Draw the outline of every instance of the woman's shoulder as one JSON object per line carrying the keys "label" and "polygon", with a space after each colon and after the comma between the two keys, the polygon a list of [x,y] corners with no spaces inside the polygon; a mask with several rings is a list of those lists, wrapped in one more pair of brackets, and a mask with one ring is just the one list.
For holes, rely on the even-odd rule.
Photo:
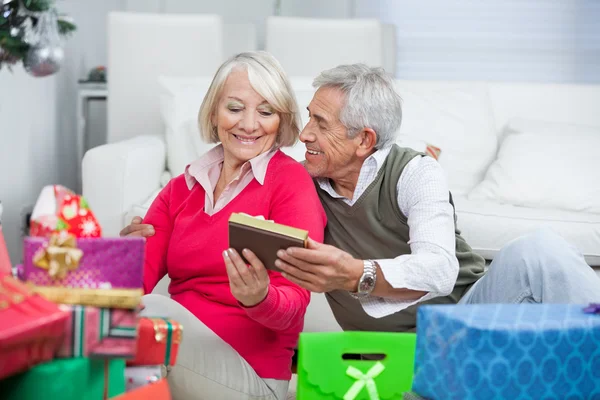
{"label": "woman's shoulder", "polygon": [[273,169],[274,172],[279,171],[283,169],[288,173],[298,174],[310,177],[308,173],[304,167],[303,163],[298,161],[285,153],[279,149],[274,156],[273,156],[269,165],[269,169]]}
{"label": "woman's shoulder", "polygon": [[186,173],[181,174],[171,178],[164,186],[160,192],[171,194],[169,195],[179,197],[188,195],[197,182],[195,180],[192,176]]}

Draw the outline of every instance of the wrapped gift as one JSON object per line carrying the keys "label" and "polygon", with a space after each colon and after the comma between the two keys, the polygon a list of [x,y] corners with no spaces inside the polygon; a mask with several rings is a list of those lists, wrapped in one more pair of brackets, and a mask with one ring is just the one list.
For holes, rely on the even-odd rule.
{"label": "wrapped gift", "polygon": [[410,390],[412,380],[416,335],[411,333],[361,332],[347,331],[349,332],[319,333],[302,333],[299,340],[298,355],[298,376],[297,399],[302,400],[335,399],[352,400],[356,399],[381,400],[402,399],[403,392]]}
{"label": "wrapped gift", "polygon": [[113,359],[109,360],[84,358],[75,358],[71,359],[60,359],[37,366],[22,374],[0,381],[0,390],[2,400],[28,400],[49,399],[72,400],[103,400],[115,397],[125,392],[125,383],[124,374],[125,364],[123,359]]}
{"label": "wrapped gift", "polygon": [[590,399],[600,396],[600,315],[586,313],[581,305],[523,304],[491,304],[487,305],[453,305],[421,306],[418,311],[417,345],[413,391],[427,399],[536,399],[553,398],[560,399],[573,398]]}
{"label": "wrapped gift", "polygon": [[170,390],[166,379],[162,379],[157,382],[149,385],[144,386],[126,393],[113,399],[116,400],[171,400]]}
{"label": "wrapped gift", "polygon": [[126,389],[127,392],[137,389],[144,386],[158,382],[162,376],[162,368],[165,368],[161,365],[156,365],[154,366],[140,366],[126,367],[125,371]]}
{"label": "wrapped gift", "polygon": [[59,348],[64,337],[68,313],[60,310],[58,306],[33,293],[22,283],[8,275],[0,278],[0,379],[26,370],[30,367],[42,362],[50,360]]}
{"label": "wrapped gift", "polygon": [[144,238],[135,237],[113,238],[76,238],[70,234],[60,233],[49,238],[29,237],[24,238],[24,262],[18,269],[19,277],[30,284],[34,291],[57,303],[86,305],[107,308],[135,308],[139,305],[143,291]]}
{"label": "wrapped gift", "polygon": [[0,277],[8,275],[12,275],[12,267],[4,239],[2,231],[2,226],[0,223]]}
{"label": "wrapped gift", "polygon": [[63,232],[67,232],[79,237],[85,237],[92,238],[101,236],[101,228],[96,218],[83,197],[60,185],[51,185],[43,188],[37,201],[32,213],[30,223],[30,236],[39,236],[48,237],[56,233]]}
{"label": "wrapped gift", "polygon": [[114,309],[72,305],[60,305],[61,309],[67,312],[69,317],[66,324],[68,334],[56,356],[65,358],[80,357],[132,358],[136,354],[138,317],[136,310]]}
{"label": "wrapped gift", "polygon": [[132,360],[127,361],[127,366],[160,365],[175,365],[179,348],[182,338],[182,325],[173,320],[165,318],[145,318],[140,318],[136,357]]}

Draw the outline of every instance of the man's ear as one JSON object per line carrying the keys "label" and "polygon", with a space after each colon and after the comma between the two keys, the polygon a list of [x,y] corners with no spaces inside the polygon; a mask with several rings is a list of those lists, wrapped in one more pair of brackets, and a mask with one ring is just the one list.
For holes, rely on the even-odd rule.
{"label": "man's ear", "polygon": [[365,128],[356,136],[360,141],[357,150],[357,155],[360,157],[366,157],[373,153],[375,146],[377,143],[377,134],[373,129],[369,128]]}

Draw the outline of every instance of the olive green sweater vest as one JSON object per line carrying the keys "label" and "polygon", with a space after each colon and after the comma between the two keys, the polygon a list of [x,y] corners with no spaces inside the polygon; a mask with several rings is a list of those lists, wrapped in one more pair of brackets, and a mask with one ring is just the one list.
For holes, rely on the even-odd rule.
{"label": "olive green sweater vest", "polygon": [[[404,168],[412,158],[426,155],[394,145],[375,179],[356,202],[351,207],[341,199],[334,199],[316,184],[318,193],[327,215],[328,220],[325,236],[325,243],[338,247],[359,259],[388,259],[411,253],[409,245],[409,228],[406,217],[401,212],[398,203],[397,184]],[[449,296],[431,299],[382,318],[373,318],[366,313],[360,303],[345,291],[335,291],[325,294],[337,321],[344,330],[379,331],[413,331],[416,327],[416,308],[421,304],[457,303],[469,287],[483,275],[485,262],[483,258],[475,254],[456,228],[456,217],[455,215],[456,253],[460,266],[458,278],[453,291]],[[449,202],[454,206],[450,193]]]}

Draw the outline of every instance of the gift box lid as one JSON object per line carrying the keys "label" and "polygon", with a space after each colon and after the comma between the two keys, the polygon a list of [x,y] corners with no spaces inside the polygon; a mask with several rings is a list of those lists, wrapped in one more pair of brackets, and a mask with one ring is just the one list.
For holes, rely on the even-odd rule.
{"label": "gift box lid", "polygon": [[462,326],[471,329],[502,331],[506,330],[515,331],[534,331],[558,329],[600,327],[600,317],[584,312],[585,305],[563,304],[480,304],[476,305],[423,305],[418,310],[418,333],[423,333],[433,325],[440,323],[446,325],[438,327],[439,332],[448,328],[453,331]]}
{"label": "gift box lid", "polygon": [[22,344],[34,341],[40,342],[50,338],[60,338],[65,332],[64,322],[68,319],[68,313],[60,309],[57,305],[30,291],[25,284],[10,276],[0,277],[0,327],[0,350],[4,348],[13,348]]}
{"label": "gift box lid", "polygon": [[[416,336],[411,333],[363,332],[347,331],[349,332],[317,333],[302,333],[299,340],[298,365],[298,399],[308,399],[316,393],[334,398],[357,399],[369,398],[369,377],[372,380],[380,400],[398,398],[411,387],[413,372]],[[382,354],[386,356],[383,360],[366,359],[348,359],[343,355],[373,355]]]}

